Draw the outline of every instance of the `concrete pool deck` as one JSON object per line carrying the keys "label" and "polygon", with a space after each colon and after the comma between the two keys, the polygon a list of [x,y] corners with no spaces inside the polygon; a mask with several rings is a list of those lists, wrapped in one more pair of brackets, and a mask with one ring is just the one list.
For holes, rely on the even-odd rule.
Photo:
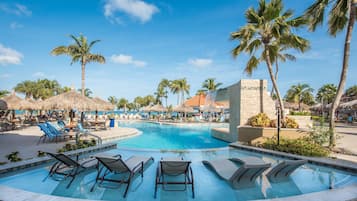
{"label": "concrete pool deck", "polygon": [[[37,151],[57,152],[58,149],[63,147],[67,143],[74,143],[74,140],[71,140],[57,143],[53,142],[49,142],[41,143],[37,145],[39,139],[44,133],[36,126],[32,126],[20,130],[16,130],[3,132],[0,133],[0,162],[9,162],[5,156],[12,152],[17,151],[19,152],[19,157],[25,160],[37,157]],[[110,129],[99,131],[92,131],[90,132],[100,137],[104,143],[111,140],[118,139],[123,139],[128,137],[132,137],[140,134],[140,131],[134,128],[115,127]]]}

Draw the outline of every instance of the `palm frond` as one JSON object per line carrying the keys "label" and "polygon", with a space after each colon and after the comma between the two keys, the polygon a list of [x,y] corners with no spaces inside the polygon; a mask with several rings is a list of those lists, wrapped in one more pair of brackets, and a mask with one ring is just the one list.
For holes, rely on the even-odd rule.
{"label": "palm frond", "polygon": [[88,63],[93,62],[97,62],[103,64],[105,63],[105,57],[99,54],[88,54],[86,57],[86,62]]}
{"label": "palm frond", "polygon": [[251,76],[253,71],[256,69],[260,62],[261,61],[254,56],[252,56],[248,61],[245,69],[243,70],[250,76]]}
{"label": "palm frond", "polygon": [[51,52],[51,54],[57,56],[57,55],[68,54],[68,48],[65,46],[61,46],[54,48]]}
{"label": "palm frond", "polygon": [[306,17],[309,22],[309,30],[311,31],[315,31],[315,30],[318,25],[322,25],[324,19],[324,15],[326,7],[328,6],[329,0],[316,0],[305,12],[304,17]]}
{"label": "palm frond", "polygon": [[348,11],[349,5],[349,1],[345,0],[337,0],[330,12],[329,18],[328,22],[329,28],[328,30],[331,35],[336,36],[337,33],[343,30],[347,24],[348,20],[348,15],[349,15]]}

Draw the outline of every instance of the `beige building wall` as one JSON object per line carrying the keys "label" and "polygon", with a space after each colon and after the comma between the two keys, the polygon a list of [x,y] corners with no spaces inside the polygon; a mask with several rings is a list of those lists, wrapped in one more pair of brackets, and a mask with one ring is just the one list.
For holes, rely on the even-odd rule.
{"label": "beige building wall", "polygon": [[238,126],[242,126],[247,124],[249,118],[259,113],[266,113],[271,119],[275,119],[275,102],[271,98],[267,90],[267,80],[256,80],[251,79],[247,80],[241,80],[237,83],[227,88],[226,92],[229,95],[225,94],[219,95],[218,99],[222,99],[221,97],[225,97],[223,99],[229,97],[230,109],[230,118],[229,133],[229,137],[225,136],[225,140],[230,139],[229,141],[237,141],[239,133],[238,132]]}

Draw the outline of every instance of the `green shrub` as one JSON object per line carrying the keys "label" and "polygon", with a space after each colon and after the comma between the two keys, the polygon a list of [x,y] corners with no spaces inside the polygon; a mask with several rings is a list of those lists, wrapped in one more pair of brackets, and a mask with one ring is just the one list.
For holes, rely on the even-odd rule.
{"label": "green shrub", "polygon": [[95,139],[90,139],[92,140],[79,140],[77,144],[72,144],[68,143],[66,144],[61,148],[56,151],[59,153],[61,153],[74,150],[86,148],[93,146],[96,146],[96,142]]}
{"label": "green shrub", "polygon": [[325,157],[329,155],[329,150],[325,148],[319,144],[314,143],[305,138],[293,139],[280,139],[280,142],[278,146],[277,144],[277,140],[276,138],[272,138],[261,144],[260,146],[264,148],[283,152],[307,156]]}
{"label": "green shrub", "polygon": [[8,163],[6,162],[0,162],[0,165],[4,165]]}
{"label": "green shrub", "polygon": [[7,159],[11,162],[17,162],[22,160],[23,159],[18,156],[19,152],[17,151],[13,152],[11,154],[7,155],[6,154]]}
{"label": "green shrub", "polygon": [[248,124],[249,125],[250,125],[254,127],[269,127],[270,125],[270,120],[268,116],[264,113],[260,113],[256,115],[250,118],[249,117]]}
{"label": "green shrub", "polygon": [[290,115],[303,116],[310,116],[311,114],[311,112],[305,111],[300,111],[302,112],[298,111],[290,111]]}
{"label": "green shrub", "polygon": [[273,120],[271,120],[270,123],[270,127],[276,128],[277,126],[277,120],[275,119]]}
{"label": "green shrub", "polygon": [[40,150],[39,149],[37,156],[39,157],[43,157],[47,154],[46,153]]}
{"label": "green shrub", "polygon": [[313,142],[314,143],[322,145],[329,143],[329,139],[331,131],[330,131],[328,127],[320,126],[313,126],[310,132],[309,131],[309,136],[307,136],[308,140]]}
{"label": "green shrub", "polygon": [[286,117],[285,122],[283,124],[283,128],[299,128],[299,125],[298,124],[295,120],[295,119],[290,118]]}

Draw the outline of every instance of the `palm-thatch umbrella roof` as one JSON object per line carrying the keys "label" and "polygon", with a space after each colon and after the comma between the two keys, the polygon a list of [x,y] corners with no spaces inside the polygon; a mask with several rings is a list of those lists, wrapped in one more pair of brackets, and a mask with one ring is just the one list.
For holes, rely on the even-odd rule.
{"label": "palm-thatch umbrella roof", "polygon": [[7,110],[7,103],[3,100],[0,99],[0,110]]}
{"label": "palm-thatch umbrella roof", "polygon": [[12,94],[1,99],[2,101],[1,108],[2,106],[3,110],[21,110],[30,108],[32,105],[32,104],[25,100],[24,100],[17,96],[15,95],[17,94],[13,93]]}
{"label": "palm-thatch umbrella roof", "polygon": [[158,112],[164,112],[168,110],[163,106],[161,104],[157,104],[151,107],[150,108],[149,110],[151,111]]}
{"label": "palm-thatch umbrella roof", "polygon": [[150,111],[151,106],[149,104],[148,106],[143,107],[142,106],[141,111],[147,112],[151,112]]}
{"label": "palm-thatch umbrella roof", "polygon": [[41,104],[42,109],[58,109],[67,110],[76,109],[80,111],[93,111],[97,109],[97,103],[91,99],[87,97],[83,96],[79,93],[73,90],[71,90],[71,91],[54,96],[47,99],[41,103]]}
{"label": "palm-thatch umbrella roof", "polygon": [[341,103],[340,106],[342,108],[351,109],[352,108],[356,108],[357,110],[357,100],[351,100],[353,101],[344,102],[346,103]]}
{"label": "palm-thatch umbrella roof", "polygon": [[206,105],[201,107],[200,106],[200,110],[204,112],[220,112],[224,109],[222,107],[218,107],[214,105]]}
{"label": "palm-thatch umbrella roof", "polygon": [[194,109],[192,107],[186,106],[182,104],[183,105],[178,105],[173,108],[173,111],[178,112],[189,113],[193,113],[194,111]]}
{"label": "palm-thatch umbrella roof", "polygon": [[100,111],[105,111],[114,110],[115,106],[116,105],[111,104],[111,103],[104,100],[98,97],[94,97],[96,98],[91,99],[97,103],[97,110]]}

